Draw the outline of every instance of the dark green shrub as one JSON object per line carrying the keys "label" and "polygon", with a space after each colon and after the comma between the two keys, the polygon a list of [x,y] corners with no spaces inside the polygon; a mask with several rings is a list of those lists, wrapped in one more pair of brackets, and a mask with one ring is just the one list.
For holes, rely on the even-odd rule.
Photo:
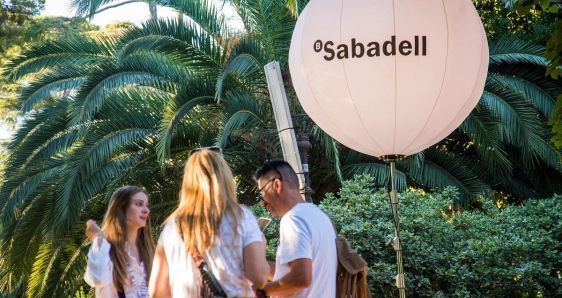
{"label": "dark green shrub", "polygon": [[[411,297],[562,297],[562,287],[562,196],[542,200],[529,200],[521,206],[508,206],[499,210],[489,199],[482,199],[482,208],[476,211],[454,212],[451,204],[458,194],[453,188],[430,194],[411,191],[400,194],[400,215],[401,237],[405,248],[404,265],[406,275],[407,295]],[[396,273],[396,255],[389,242],[394,235],[389,201],[382,190],[372,189],[373,180],[365,175],[345,182],[337,195],[328,194],[320,205],[331,217],[340,234],[344,235],[369,263],[370,287],[375,297],[397,297],[394,277]]]}

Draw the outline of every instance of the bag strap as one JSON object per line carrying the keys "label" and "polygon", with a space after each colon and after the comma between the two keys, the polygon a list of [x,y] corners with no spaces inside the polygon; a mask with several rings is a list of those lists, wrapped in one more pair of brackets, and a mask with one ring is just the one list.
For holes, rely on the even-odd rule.
{"label": "bag strap", "polygon": [[121,298],[126,298],[124,291],[118,291],[118,297]]}
{"label": "bag strap", "polygon": [[202,255],[196,250],[195,252],[190,252],[191,255],[196,265],[197,266],[204,281],[211,286],[213,293],[216,297],[227,297],[227,296],[217,279],[212,272],[212,271]]}

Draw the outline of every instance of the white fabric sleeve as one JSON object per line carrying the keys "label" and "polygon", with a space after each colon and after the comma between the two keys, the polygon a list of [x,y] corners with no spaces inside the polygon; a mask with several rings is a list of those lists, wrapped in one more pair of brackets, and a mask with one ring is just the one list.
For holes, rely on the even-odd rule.
{"label": "white fabric sleeve", "polygon": [[166,245],[164,244],[174,241],[175,237],[173,236],[178,236],[180,240],[178,241],[182,243],[183,243],[182,235],[179,234],[179,231],[177,227],[175,219],[171,219],[166,221],[158,239],[157,244],[164,248]]}
{"label": "white fabric sleeve", "polygon": [[243,216],[241,225],[242,235],[242,246],[245,247],[252,243],[257,242],[263,242],[265,238],[264,237],[262,232],[259,227],[256,219],[254,215],[249,208],[245,207],[246,206],[241,206],[243,212]]}
{"label": "white fabric sleeve", "polygon": [[310,230],[303,219],[299,215],[292,214],[282,218],[280,226],[280,243],[278,248],[277,257],[281,265],[282,264],[286,264],[297,259],[312,259],[312,240]]}
{"label": "white fabric sleeve", "polygon": [[84,278],[87,284],[97,288],[105,286],[113,282],[113,264],[109,255],[110,249],[110,245],[104,237],[97,236],[93,241],[88,254],[88,258],[86,270]]}

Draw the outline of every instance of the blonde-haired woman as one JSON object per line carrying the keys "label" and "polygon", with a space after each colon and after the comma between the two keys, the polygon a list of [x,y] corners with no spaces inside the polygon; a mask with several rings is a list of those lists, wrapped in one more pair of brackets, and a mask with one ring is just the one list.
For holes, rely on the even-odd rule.
{"label": "blonde-haired woman", "polygon": [[169,217],[161,234],[156,250],[153,269],[149,285],[151,297],[201,297],[201,285],[204,281],[194,257],[201,255],[227,297],[254,297],[252,286],[257,289],[264,287],[269,269],[265,256],[264,239],[254,216],[249,209],[238,204],[232,172],[216,148],[194,149],[185,166],[179,206]]}
{"label": "blonde-haired woman", "polygon": [[94,220],[88,220],[86,224],[86,235],[93,242],[89,251],[86,272],[84,278],[89,285],[95,288],[96,297],[109,298],[121,297],[134,298],[148,298],[148,291],[147,282],[151,271],[154,248],[149,216],[148,197],[144,189],[136,186],[125,186],[116,190],[111,197],[108,208],[104,217],[101,230]]}

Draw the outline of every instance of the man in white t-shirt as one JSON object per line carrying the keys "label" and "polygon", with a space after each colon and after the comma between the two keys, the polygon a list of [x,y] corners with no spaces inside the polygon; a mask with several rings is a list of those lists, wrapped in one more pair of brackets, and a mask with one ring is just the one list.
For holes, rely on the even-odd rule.
{"label": "man in white t-shirt", "polygon": [[256,172],[255,177],[266,209],[275,217],[281,217],[279,246],[277,251],[275,264],[271,263],[270,280],[263,289],[266,295],[273,297],[285,297],[334,298],[336,294],[336,284],[337,254],[335,240],[336,235],[332,223],[325,213],[313,204],[304,201],[299,191],[299,183],[297,175],[288,163],[282,160],[267,161],[262,168]]}

